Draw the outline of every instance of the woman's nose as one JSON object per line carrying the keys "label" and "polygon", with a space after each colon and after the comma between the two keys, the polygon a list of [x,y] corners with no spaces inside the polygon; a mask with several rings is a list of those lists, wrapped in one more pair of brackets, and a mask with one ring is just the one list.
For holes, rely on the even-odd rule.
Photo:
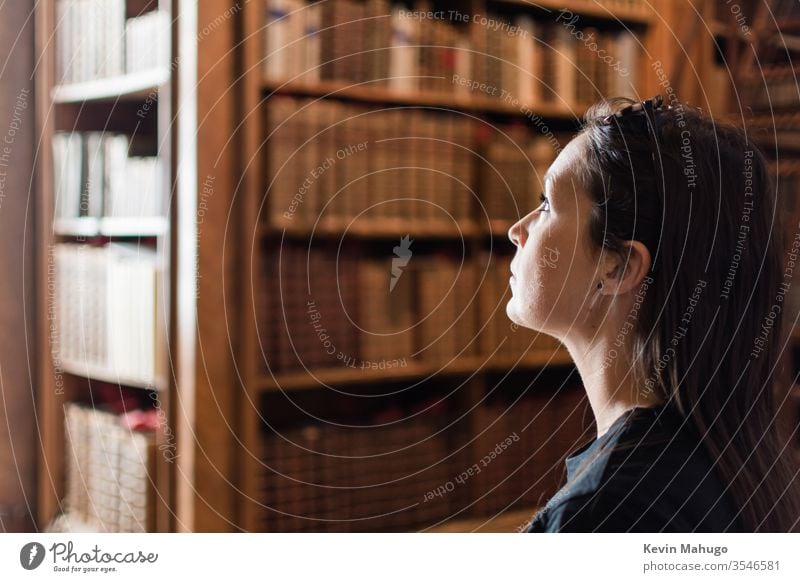
{"label": "woman's nose", "polygon": [[508,232],[508,236],[511,242],[517,246],[520,247],[525,244],[525,230],[523,224],[523,220],[519,220],[511,226]]}

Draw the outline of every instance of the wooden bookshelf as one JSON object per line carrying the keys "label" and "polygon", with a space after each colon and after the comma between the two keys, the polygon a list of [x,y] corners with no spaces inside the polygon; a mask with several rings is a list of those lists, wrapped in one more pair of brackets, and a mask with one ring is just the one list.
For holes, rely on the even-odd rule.
{"label": "wooden bookshelf", "polygon": [[[263,366],[255,303],[265,291],[258,282],[266,260],[264,244],[278,244],[291,238],[309,242],[322,235],[335,239],[355,239],[365,246],[411,233],[412,238],[461,240],[473,253],[493,239],[504,239],[513,220],[479,217],[453,225],[428,225],[417,222],[360,219],[333,225],[298,225],[291,221],[282,224],[265,221],[266,164],[256,163],[270,147],[264,131],[266,114],[273,99],[284,96],[360,106],[425,108],[431,111],[458,112],[483,120],[497,117],[525,121],[524,107],[474,93],[467,95],[426,91],[401,91],[390,88],[382,81],[348,81],[326,80],[312,82],[273,78],[263,73],[263,17],[259,7],[247,5],[242,13],[243,56],[242,105],[244,130],[241,136],[243,167],[242,232],[238,245],[245,250],[244,268],[239,275],[239,352],[233,365],[240,374],[246,403],[238,420],[239,437],[250,452],[242,456],[236,475],[242,498],[238,502],[236,527],[249,531],[259,527],[259,517],[265,510],[259,498],[264,484],[257,477],[263,469],[259,456],[263,420],[281,416],[291,405],[278,403],[283,392],[290,398],[324,398],[327,392],[384,385],[400,385],[432,377],[456,382],[464,388],[460,392],[472,443],[461,452],[479,450],[475,439],[487,392],[492,392],[497,378],[516,368],[533,377],[547,369],[569,369],[572,361],[564,348],[532,351],[524,359],[482,355],[457,358],[446,364],[416,362],[384,370],[313,367],[299,371],[270,373]],[[573,11],[591,24],[602,22],[602,26],[635,25],[647,50],[655,50],[667,37],[654,18],[662,3],[652,9],[610,9],[600,2],[472,2],[458,9],[486,15],[488,5],[503,5],[504,10],[517,8],[535,18],[552,19],[562,7]],[[474,519],[474,508],[431,531],[515,531],[536,512],[534,507]],[[528,117],[537,116],[559,128],[573,127],[584,113],[586,107],[567,107],[553,101],[527,103]],[[641,94],[656,92],[655,75],[641,62]],[[271,399],[263,409],[257,405],[265,396]]]}
{"label": "wooden bookshelf", "polygon": [[[160,280],[158,291],[160,354],[158,393],[166,421],[157,435],[157,445],[177,444],[174,464],[161,459],[153,475],[159,501],[154,515],[157,531],[252,531],[258,529],[266,500],[261,463],[264,444],[264,421],[292,412],[289,403],[274,404],[282,392],[312,400],[327,397],[326,385],[342,390],[424,380],[459,383],[456,403],[465,442],[450,443],[447,462],[461,470],[468,456],[495,444],[481,426],[489,409],[485,399],[548,372],[569,374],[571,360],[564,349],[532,350],[523,358],[471,356],[446,363],[423,362],[389,370],[317,369],[268,373],[260,362],[255,304],[266,292],[258,282],[267,265],[264,246],[290,238],[296,243],[312,237],[353,238],[363,249],[410,233],[426,244],[463,245],[472,257],[503,239],[512,221],[466,218],[456,223],[423,224],[402,219],[358,220],[352,223],[278,226],[265,220],[265,114],[278,95],[371,107],[423,108],[436,113],[461,114],[480,121],[524,122],[534,116],[560,131],[571,130],[585,111],[585,106],[566,107],[555,99],[529,104],[529,114],[502,100],[425,91],[401,92],[376,83],[276,81],[264,75],[264,3],[211,0],[196,3],[159,0],[159,5],[173,10],[172,68],[54,87],[53,3],[37,4],[38,48],[44,65],[38,68],[38,116],[44,145],[76,115],[106,116],[136,132],[136,112],[143,104],[153,107],[146,116],[152,123],[167,170],[165,180],[170,199],[169,214],[155,219],[80,218],[55,221],[52,151],[43,146],[39,172],[42,207],[36,218],[39,248],[74,239],[145,238],[159,250]],[[57,395],[53,358],[41,358],[39,414],[43,429],[39,516],[43,526],[57,514],[64,491],[63,406],[95,380],[117,380],[98,371],[70,370],[66,394]],[[481,2],[468,1],[459,10],[485,14],[488,4],[547,20],[563,7],[585,16],[588,23],[619,30],[632,23],[647,52],[655,55],[668,37],[672,2],[657,0],[652,11],[608,8],[600,2]],[[535,512],[534,504],[518,511],[478,516],[472,508],[457,515],[457,522],[440,524],[441,531],[514,531]],[[642,58],[641,93],[656,93],[656,78]],[[39,353],[51,353],[46,316],[39,325]],[[37,266],[41,281],[48,281],[48,257],[41,252]],[[43,292],[37,297],[40,314],[48,313],[48,296]],[[502,380],[511,369],[521,370],[514,379]],[[652,15],[658,12],[668,15],[664,23]]]}
{"label": "wooden bookshelf", "polygon": [[[161,172],[154,171],[154,187],[161,191],[166,202],[173,182],[173,72],[166,66],[127,74],[103,76],[100,64],[109,54],[82,36],[87,45],[97,51],[95,79],[61,85],[56,76],[59,63],[80,61],[78,57],[58,53],[65,44],[67,21],[57,13],[65,3],[59,2],[37,3],[35,13],[37,33],[36,106],[40,154],[37,159],[37,268],[41,285],[38,299],[39,319],[38,410],[41,439],[37,523],[40,530],[66,522],[79,522],[83,517],[66,513],[77,509],[68,505],[66,477],[70,446],[65,430],[65,410],[73,401],[90,407],[112,404],[101,400],[102,386],[115,385],[119,392],[134,390],[142,402],[156,394],[157,406],[165,421],[152,433],[146,433],[154,444],[146,455],[146,478],[153,488],[147,506],[147,531],[174,531],[173,466],[161,452],[174,447],[170,341],[173,306],[172,220],[163,204],[163,214],[143,217],[86,213],[81,199],[81,214],[61,216],[56,183],[61,178],[55,170],[54,139],[57,132],[80,135],[86,132],[132,136],[142,133],[142,138],[152,138],[155,150],[147,156],[159,160]],[[109,242],[133,245],[152,260],[152,313],[153,328],[145,331],[154,350],[144,358],[152,364],[153,374],[130,374],[108,365],[100,365],[94,360],[64,356],[58,339],[61,326],[67,325],[62,317],[61,292],[71,281],[61,280],[53,250],[69,244],[71,248],[90,249],[108,248]],[[127,0],[114,16],[124,23],[143,12],[158,11],[169,19],[173,3],[169,0],[146,2]],[[80,26],[92,16],[77,14],[77,10],[89,7],[75,5],[71,26]],[[130,304],[119,311],[147,309],[146,302],[138,306]],[[94,522],[87,528],[122,527]],[[109,5],[94,4],[92,10],[107,9]],[[102,196],[108,185],[104,168]],[[78,170],[81,182],[85,179],[86,170]],[[88,310],[96,306],[88,304],[81,308]],[[88,60],[89,48],[82,58]]]}

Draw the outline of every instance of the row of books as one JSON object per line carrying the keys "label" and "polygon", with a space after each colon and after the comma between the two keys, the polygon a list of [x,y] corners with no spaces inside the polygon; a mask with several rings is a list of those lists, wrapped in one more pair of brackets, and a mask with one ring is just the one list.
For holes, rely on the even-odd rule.
{"label": "row of books", "polygon": [[437,224],[452,228],[470,218],[475,201],[471,190],[472,120],[465,116],[414,108],[381,108],[335,101],[274,97],[267,101],[267,222],[278,228],[309,226],[344,228],[354,222],[400,220],[416,225]]}
{"label": "row of books", "polygon": [[388,367],[403,367],[420,362],[446,363],[452,359],[476,354],[475,327],[475,293],[474,270],[470,264],[439,256],[411,256],[410,238],[395,244],[396,254],[392,255],[390,242],[385,257],[360,256],[353,250],[338,255],[336,248],[316,249],[307,255],[304,245],[286,244],[269,252],[259,294],[262,304],[260,336],[265,363],[272,372],[285,372],[310,368],[384,369]]}
{"label": "row of books", "polygon": [[120,425],[116,415],[71,402],[65,405],[66,481],[65,511],[70,517],[99,532],[141,532],[152,531],[154,494],[151,481],[155,447],[154,433],[134,431]]}
{"label": "row of books", "polygon": [[163,11],[154,11],[126,20],[126,0],[57,0],[56,5],[56,79],[59,84],[77,83],[118,76],[143,70],[168,65],[170,47],[169,15]]}
{"label": "row of books", "polygon": [[[482,91],[487,97],[530,106],[540,103],[552,103],[565,108],[582,107],[611,96],[635,97],[638,80],[638,64],[640,57],[640,42],[630,30],[606,31],[591,27],[577,27],[568,19],[552,21],[536,21],[525,14],[505,23],[505,27],[498,31],[488,26],[479,26],[475,45],[474,80],[486,84],[486,89],[477,88],[476,92]],[[503,22],[503,16],[489,14],[488,18]]]}
{"label": "row of books", "polygon": [[165,67],[169,65],[171,50],[171,39],[169,14],[163,10],[154,10],[137,17],[129,19],[126,23],[125,32],[126,56],[126,73],[133,73]]}
{"label": "row of books", "polygon": [[797,89],[796,72],[793,67],[784,65],[764,67],[752,81],[743,87],[742,102],[752,109],[770,111],[776,109],[797,108]]}
{"label": "row of books", "polygon": [[421,16],[402,5],[385,0],[370,2],[343,0],[338,2],[308,3],[303,0],[267,0],[266,45],[265,65],[267,78],[278,82],[291,81],[311,84],[331,80],[382,85],[401,92],[429,91],[501,99],[531,106],[543,102],[554,102],[566,107],[581,106],[612,95],[635,96],[641,44],[629,29],[607,31],[578,25],[564,14],[542,20],[523,13],[514,17],[498,14],[475,15],[454,10],[435,12],[436,17]]}
{"label": "row of books", "polygon": [[[562,346],[560,342],[551,336],[524,328],[512,322],[507,316],[506,307],[512,296],[509,283],[511,256],[497,253],[484,252],[479,253],[477,260],[477,268],[483,278],[481,289],[482,298],[479,313],[481,332],[481,349],[483,354],[494,354],[498,361],[505,362],[511,365],[517,362],[524,363],[527,357],[541,360],[541,354],[550,354]],[[557,262],[557,256],[545,256],[543,260]]]}
{"label": "row of books", "polygon": [[132,156],[129,136],[102,132],[73,133],[59,132],[52,136],[56,201],[55,218],[60,219],[86,216],[133,217],[163,216],[163,200],[162,161],[156,156]]}
{"label": "row of books", "polygon": [[57,330],[57,342],[54,346],[54,360],[57,368],[87,376],[130,385],[153,386],[155,382],[156,294],[156,259],[154,250],[143,246],[118,243],[103,246],[64,243],[55,245],[53,252],[54,308]]}
{"label": "row of books", "polygon": [[348,368],[364,370],[403,367],[416,362],[446,364],[459,358],[494,355],[500,361],[513,362],[559,348],[558,342],[551,337],[513,326],[504,312],[510,296],[508,285],[510,257],[491,255],[463,259],[450,252],[415,253],[411,237],[402,237],[399,241],[383,243],[387,254],[375,257],[377,242],[368,255],[353,247],[315,247],[310,251],[300,242],[284,243],[278,248],[270,247],[265,253],[265,264],[258,290],[260,348],[265,366],[271,373],[307,369]]}
{"label": "row of books", "polygon": [[[476,410],[475,430],[455,420],[447,402],[440,402],[436,410],[426,415],[404,414],[391,423],[373,422],[359,428],[318,422],[290,429],[265,428],[262,447],[262,466],[259,483],[261,507],[259,529],[270,532],[381,531],[415,531],[452,518],[486,517],[511,509],[530,508],[531,515],[556,491],[564,476],[563,458],[591,437],[591,413],[587,411],[583,387],[572,384],[559,387],[537,386],[521,396],[493,395]],[[446,429],[438,426],[447,419]]]}
{"label": "row of books", "polygon": [[540,205],[539,196],[544,190],[543,177],[557,155],[553,145],[554,140],[561,148],[569,140],[568,136],[548,137],[531,130],[523,123],[494,125],[494,129],[480,144],[480,156],[477,162],[478,168],[479,198],[483,206],[478,219],[481,223],[486,220],[515,221]]}
{"label": "row of books", "polygon": [[564,481],[564,458],[584,442],[595,438],[591,431],[593,420],[591,412],[588,408],[584,389],[579,384],[558,386],[555,392],[549,390],[542,394],[503,394],[484,403],[476,411],[476,441],[469,457],[477,470],[472,485],[473,512],[477,515],[495,515],[513,508],[541,508]]}
{"label": "row of books", "polygon": [[416,417],[394,424],[364,428],[345,428],[320,424],[270,433],[264,437],[259,488],[262,506],[258,528],[267,532],[328,532],[405,531],[446,518],[450,511],[450,499],[423,502],[425,494],[446,482],[449,477],[447,458],[448,452],[446,434],[433,430],[429,421]]}

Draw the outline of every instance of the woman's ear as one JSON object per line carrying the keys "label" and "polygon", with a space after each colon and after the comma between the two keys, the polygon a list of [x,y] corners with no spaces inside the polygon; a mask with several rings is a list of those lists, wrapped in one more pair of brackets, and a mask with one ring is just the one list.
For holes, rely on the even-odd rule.
{"label": "woman's ear", "polygon": [[651,254],[645,245],[639,241],[633,240],[623,241],[623,248],[620,254],[607,255],[610,262],[606,269],[606,276],[603,281],[601,292],[608,295],[624,294],[637,289],[649,272],[651,264]]}

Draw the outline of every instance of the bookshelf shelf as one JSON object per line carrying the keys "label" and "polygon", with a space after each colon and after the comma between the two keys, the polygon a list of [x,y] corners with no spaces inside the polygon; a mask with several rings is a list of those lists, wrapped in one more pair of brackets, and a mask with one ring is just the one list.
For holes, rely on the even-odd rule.
{"label": "bookshelf shelf", "polygon": [[579,0],[566,1],[552,0],[491,0],[499,4],[509,4],[541,8],[546,10],[559,12],[565,10],[578,15],[613,21],[644,24],[650,24],[653,18],[649,11],[644,8],[646,4],[642,3],[643,9],[633,9],[620,6],[603,7],[604,3],[588,0],[583,1]]}
{"label": "bookshelf shelf", "polygon": [[61,218],[54,221],[53,229],[54,233],[60,236],[85,237],[97,236],[118,237],[156,237],[165,234],[168,230],[169,224],[167,219],[163,217],[81,217],[68,219]]}
{"label": "bookshelf shelf", "polygon": [[78,218],[64,218],[56,219],[53,223],[53,233],[57,235],[64,236],[84,237],[97,236],[99,233],[99,225],[100,219],[93,217],[80,217]]}
{"label": "bookshelf shelf", "polygon": [[58,362],[58,366],[62,371],[72,375],[91,380],[106,382],[123,386],[158,391],[163,389],[165,385],[164,380],[126,377],[100,366],[95,366],[87,363],[75,362],[64,359]]}
{"label": "bookshelf shelf", "polygon": [[477,373],[502,371],[517,368],[540,368],[544,366],[554,366],[569,365],[573,362],[565,348],[554,350],[533,351],[521,360],[513,360],[497,358],[489,359],[485,357],[470,357],[458,358],[446,364],[414,362],[402,367],[382,369],[363,369],[346,367],[333,369],[319,369],[300,372],[281,374],[263,380],[259,386],[260,391],[266,392],[303,390],[314,389],[324,385],[359,384],[380,381],[398,381],[435,376],[440,377],[456,376]]}
{"label": "bookshelf shelf", "polygon": [[364,220],[357,221],[351,224],[321,224],[317,226],[271,225],[264,225],[261,229],[262,236],[275,237],[285,233],[286,236],[307,238],[317,236],[351,236],[359,238],[394,238],[404,236],[412,232],[415,238],[469,238],[479,234],[481,230],[477,224],[469,222],[456,225],[452,222],[442,223],[417,223],[405,220],[389,220],[380,221]]}
{"label": "bookshelf shelf", "polygon": [[312,84],[302,82],[282,81],[265,78],[261,81],[263,90],[269,92],[269,96],[276,94],[310,97],[347,99],[369,103],[439,108],[457,111],[469,111],[524,116],[537,115],[549,119],[578,120],[585,112],[585,107],[567,108],[556,104],[544,103],[525,107],[496,99],[473,97],[455,94],[427,92],[404,93],[373,84],[357,84],[335,81],[323,81]]}
{"label": "bookshelf shelf", "polygon": [[161,68],[91,81],[62,85],[52,88],[52,100],[56,103],[78,103],[88,101],[128,100],[136,100],[145,98],[158,91],[159,87],[168,82],[170,78],[170,71],[166,68]]}
{"label": "bookshelf shelf", "polygon": [[364,370],[345,367],[338,369],[319,370],[282,374],[277,376],[273,379],[267,379],[261,385],[261,391],[272,391],[312,389],[325,384],[354,384],[375,382],[376,380],[385,381],[397,381],[435,375],[460,375],[475,371],[480,366],[481,360],[477,358],[459,358],[447,364],[430,364],[414,362],[402,367],[373,370]]}

